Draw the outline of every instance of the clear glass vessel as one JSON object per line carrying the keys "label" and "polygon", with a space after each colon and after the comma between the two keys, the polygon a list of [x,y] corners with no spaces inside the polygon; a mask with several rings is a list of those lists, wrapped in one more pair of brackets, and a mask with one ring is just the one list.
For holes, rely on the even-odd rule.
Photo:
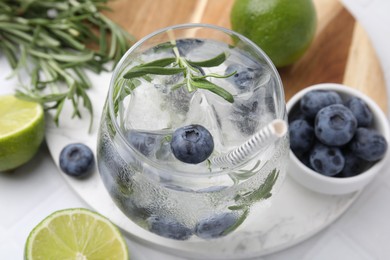
{"label": "clear glass vessel", "polygon": [[[227,29],[205,24],[184,24],[163,29],[146,36],[128,50],[115,69],[111,82],[99,129],[97,155],[100,175],[114,202],[130,220],[141,227],[133,236],[184,256],[195,258],[243,258],[259,255],[254,243],[245,243],[261,231],[256,223],[265,209],[272,205],[272,199],[280,187],[285,175],[289,149],[288,136],[285,131],[277,137],[269,131],[273,121],[286,122],[285,100],[282,84],[277,71],[270,60],[261,49],[244,37]],[[173,138],[178,128],[200,124],[210,132],[214,144],[211,154],[204,161],[193,163],[183,162],[181,158],[173,153]],[[209,149],[207,143],[200,143],[198,149]],[[244,243],[248,246],[245,251],[238,248]],[[186,144],[178,142],[178,146]]]}

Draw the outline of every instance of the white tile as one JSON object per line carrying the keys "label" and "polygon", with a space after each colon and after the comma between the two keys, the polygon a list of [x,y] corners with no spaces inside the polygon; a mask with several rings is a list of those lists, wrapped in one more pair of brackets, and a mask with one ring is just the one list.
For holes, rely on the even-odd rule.
{"label": "white tile", "polygon": [[34,209],[25,212],[24,216],[13,226],[8,230],[10,235],[14,236],[18,242],[19,247],[23,248],[25,242],[29,234],[34,227],[46,217],[56,211],[69,208],[75,208],[79,207],[88,208],[88,206],[80,200],[78,196],[68,187],[64,184],[63,186],[51,194],[47,199],[36,205]]}
{"label": "white tile", "polygon": [[7,237],[7,231],[5,230],[6,229],[0,226],[0,245],[2,244],[2,240],[3,242]]}
{"label": "white tile", "polygon": [[23,259],[23,252],[24,254],[23,247],[21,251],[21,248],[17,246],[17,244],[15,240],[11,238],[9,238],[9,239],[0,243],[0,259]]}
{"label": "white tile", "polygon": [[303,260],[313,260],[311,259],[320,260],[330,260],[328,259],[337,260],[343,260],[347,259],[360,260],[371,260],[372,258],[369,253],[365,252],[361,247],[348,237],[339,232],[334,230],[327,233],[322,239],[317,242],[316,246],[309,251],[307,253]]}
{"label": "white tile", "polygon": [[[59,188],[64,182],[59,172],[52,161],[47,159],[50,157],[45,146],[33,159],[32,161],[18,169],[15,172],[6,174],[0,174],[0,212],[3,214],[0,226],[7,228],[15,224],[23,217],[25,213],[33,209],[38,204],[49,196]],[[38,187],[32,191],[31,187]]]}
{"label": "white tile", "polygon": [[387,184],[378,181],[369,186],[366,192],[363,193],[361,197],[336,224],[336,227],[349,237],[353,239],[361,248],[379,259],[388,259],[390,252],[388,241],[390,241],[390,190]]}

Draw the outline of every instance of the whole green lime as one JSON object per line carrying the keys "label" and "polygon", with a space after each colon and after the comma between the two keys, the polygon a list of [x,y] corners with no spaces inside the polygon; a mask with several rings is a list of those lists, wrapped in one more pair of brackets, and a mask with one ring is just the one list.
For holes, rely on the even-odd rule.
{"label": "whole green lime", "polygon": [[233,5],[231,12],[231,25],[233,30],[247,37],[259,46],[270,58],[276,67],[280,68],[291,64],[300,58],[308,48],[314,37],[317,23],[316,11],[312,0],[236,0]]}

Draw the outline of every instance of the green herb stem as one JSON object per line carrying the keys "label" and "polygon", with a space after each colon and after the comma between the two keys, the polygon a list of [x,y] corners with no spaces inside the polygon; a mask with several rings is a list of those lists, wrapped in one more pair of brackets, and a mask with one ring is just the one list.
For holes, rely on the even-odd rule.
{"label": "green herb stem", "polygon": [[[9,76],[18,76],[22,86],[15,92],[18,97],[38,102],[42,104],[46,110],[56,109],[55,122],[58,123],[61,111],[65,103],[70,102],[73,107],[73,116],[81,117],[80,107],[85,107],[90,114],[92,120],[92,106],[86,90],[92,86],[84,70],[90,70],[96,73],[109,70],[105,67],[108,62],[116,63],[135,40],[132,36],[104,15],[102,11],[107,10],[107,0],[72,0],[68,1],[56,0],[45,1],[35,0],[1,0],[0,5],[0,51],[6,58],[14,72]],[[22,76],[26,74],[31,75],[30,81],[26,83]]]}
{"label": "green herb stem", "polygon": [[158,75],[172,75],[182,73],[184,77],[183,81],[173,86],[172,91],[182,87],[186,87],[188,92],[193,92],[199,89],[207,90],[221,97],[231,103],[235,102],[232,94],[223,88],[211,82],[206,78],[226,78],[234,75],[236,71],[228,75],[221,75],[214,73],[203,75],[200,68],[205,67],[213,67],[218,66],[224,62],[227,58],[227,56],[224,52],[210,59],[201,61],[192,61],[180,56],[177,46],[173,43],[173,51],[176,57],[171,57],[155,60],[132,67],[124,73],[123,78],[130,79],[145,76],[149,74]]}

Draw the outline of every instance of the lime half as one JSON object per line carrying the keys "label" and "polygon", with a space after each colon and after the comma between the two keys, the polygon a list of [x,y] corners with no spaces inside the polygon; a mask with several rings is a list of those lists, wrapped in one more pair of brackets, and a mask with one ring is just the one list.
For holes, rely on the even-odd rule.
{"label": "lime half", "polygon": [[5,96],[0,96],[0,172],[14,169],[30,160],[34,156],[43,140],[44,136],[44,114],[42,106],[38,103],[18,99],[10,94]]}
{"label": "lime half", "polygon": [[127,246],[122,235],[117,227],[104,217],[87,209],[77,208],[57,211],[48,216],[33,229],[27,239],[25,250],[25,255],[26,259],[35,260],[39,259],[52,260],[62,259],[77,260],[92,260],[96,259],[115,260],[128,260],[129,258]]}

